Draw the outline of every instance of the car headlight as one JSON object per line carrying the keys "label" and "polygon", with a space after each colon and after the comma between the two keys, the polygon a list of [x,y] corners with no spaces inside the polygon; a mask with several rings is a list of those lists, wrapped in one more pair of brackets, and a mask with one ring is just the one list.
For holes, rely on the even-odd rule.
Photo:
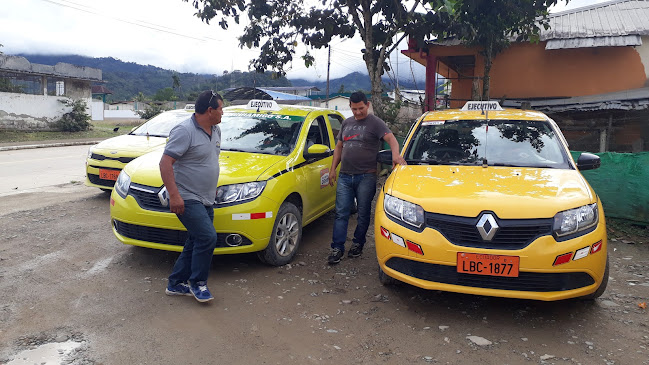
{"label": "car headlight", "polygon": [[422,207],[418,205],[392,196],[388,194],[385,194],[383,206],[386,213],[396,219],[418,228],[422,226],[424,222],[424,211]]}
{"label": "car headlight", "polygon": [[92,157],[93,149],[94,146],[90,146],[92,147],[89,147],[88,151],[87,156],[88,159]]}
{"label": "car headlight", "polygon": [[557,213],[554,217],[553,231],[556,236],[560,237],[576,233],[592,227],[598,223],[598,210],[597,203],[586,205],[576,208],[567,210]]}
{"label": "car headlight", "polygon": [[217,190],[215,202],[217,204],[225,204],[245,201],[253,199],[260,195],[266,186],[266,181],[262,181],[258,182],[251,182],[238,184],[226,185],[218,187]]}
{"label": "car headlight", "polygon": [[125,199],[128,193],[131,181],[130,177],[123,169],[120,173],[114,186],[115,191],[119,194],[118,195]]}

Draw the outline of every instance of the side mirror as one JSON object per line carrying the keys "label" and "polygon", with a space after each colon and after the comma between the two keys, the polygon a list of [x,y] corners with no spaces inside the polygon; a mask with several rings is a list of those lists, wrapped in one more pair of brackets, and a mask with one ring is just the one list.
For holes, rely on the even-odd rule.
{"label": "side mirror", "polygon": [[306,149],[303,155],[305,159],[318,158],[331,156],[332,152],[326,145],[320,144],[313,144]]}
{"label": "side mirror", "polygon": [[589,153],[583,152],[579,157],[577,162],[577,166],[580,171],[596,169],[600,167],[601,162],[599,156]]}
{"label": "side mirror", "polygon": [[380,150],[377,156],[377,161],[382,164],[388,165],[392,165],[392,151],[388,149],[388,150]]}

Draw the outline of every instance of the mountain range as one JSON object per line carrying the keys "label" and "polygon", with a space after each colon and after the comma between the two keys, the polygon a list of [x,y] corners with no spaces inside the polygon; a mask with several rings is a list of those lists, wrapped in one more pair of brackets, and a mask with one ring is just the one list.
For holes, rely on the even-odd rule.
{"label": "mountain range", "polygon": [[[165,88],[174,88],[174,75],[178,77],[180,87],[176,88],[175,93],[179,99],[193,101],[198,93],[203,90],[210,89],[221,91],[236,87],[314,86],[321,90],[322,95],[326,93],[326,81],[312,81],[301,79],[288,79],[284,77],[276,78],[272,72],[267,72],[263,74],[252,72],[225,72],[221,75],[186,73],[180,73],[150,65],[142,65],[131,62],[126,62],[110,57],[95,58],[77,55],[52,55],[18,54],[33,63],[51,65],[61,62],[77,65],[101,69],[105,87],[113,93],[107,97],[107,102],[128,100],[132,100],[140,93],[150,99]],[[350,92],[361,90],[368,92],[372,89],[369,76],[355,71],[343,77],[329,80],[329,90],[331,94],[339,92]],[[399,81],[399,87],[403,89],[424,88],[424,82],[416,83],[405,81]],[[389,92],[394,88],[389,78],[384,78],[384,89]]]}

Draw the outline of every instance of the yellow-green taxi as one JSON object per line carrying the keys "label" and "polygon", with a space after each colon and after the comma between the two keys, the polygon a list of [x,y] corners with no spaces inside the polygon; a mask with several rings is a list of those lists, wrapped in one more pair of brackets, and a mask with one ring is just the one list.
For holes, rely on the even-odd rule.
{"label": "yellow-green taxi", "polygon": [[[214,207],[214,225],[219,237],[215,254],[231,254],[257,252],[262,262],[278,266],[291,262],[297,251],[302,237],[302,227],[331,210],[335,204],[335,187],[327,184],[336,136],[344,117],[335,110],[298,106],[282,106],[273,101],[253,100],[246,105],[225,108],[220,126],[221,132],[220,172]],[[127,164],[119,176],[110,200],[111,218],[114,235],[123,243],[162,250],[181,251],[186,237],[185,229],[174,213],[170,213],[167,193],[160,176],[159,163],[163,149],[142,156]]]}
{"label": "yellow-green taxi", "polygon": [[194,111],[193,104],[189,104],[185,109],[167,111],[157,115],[125,135],[110,138],[90,147],[86,161],[86,186],[97,187],[103,190],[112,190],[118,175],[126,164],[136,158],[154,150],[163,147],[171,129],[180,122],[190,117]]}
{"label": "yellow-green taxi", "polygon": [[[461,109],[427,112],[416,121],[404,143],[402,154],[408,165],[395,167],[378,196],[375,212],[375,236],[380,280],[385,285],[400,281],[426,289],[490,296],[550,301],[579,297],[592,299],[600,296],[605,290],[608,280],[607,240],[605,222],[601,201],[579,171],[600,167],[599,157],[584,152],[575,164],[566,141],[555,122],[542,113],[529,110],[504,109],[496,102],[469,102]],[[380,162],[391,162],[388,151],[381,151]]]}

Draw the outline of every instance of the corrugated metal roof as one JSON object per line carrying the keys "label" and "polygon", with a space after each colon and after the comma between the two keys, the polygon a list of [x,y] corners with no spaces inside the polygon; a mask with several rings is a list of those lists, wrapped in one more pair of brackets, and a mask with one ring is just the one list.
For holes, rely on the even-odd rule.
{"label": "corrugated metal roof", "polygon": [[611,46],[635,46],[643,44],[640,35],[649,35],[649,1],[641,0],[616,0],[552,14],[548,17],[550,28],[546,30],[541,30],[540,37],[542,41],[548,41],[545,49],[577,48]]}
{"label": "corrugated metal roof", "polygon": [[[592,5],[562,12],[550,14],[548,18],[550,28],[546,30],[542,28],[540,32],[540,40],[547,41],[545,49],[582,48],[612,46],[637,46],[642,45],[641,35],[649,35],[649,1],[643,0],[616,0]],[[430,40],[428,44],[447,46],[460,45],[461,41],[457,39]]]}
{"label": "corrugated metal roof", "polygon": [[[528,100],[532,109],[546,112],[553,112],[557,113],[571,111],[617,110],[649,110],[649,87],[644,88],[619,91],[602,94],[574,97],[550,99],[538,100]],[[505,100],[501,105],[511,107],[520,107],[524,100]]]}

